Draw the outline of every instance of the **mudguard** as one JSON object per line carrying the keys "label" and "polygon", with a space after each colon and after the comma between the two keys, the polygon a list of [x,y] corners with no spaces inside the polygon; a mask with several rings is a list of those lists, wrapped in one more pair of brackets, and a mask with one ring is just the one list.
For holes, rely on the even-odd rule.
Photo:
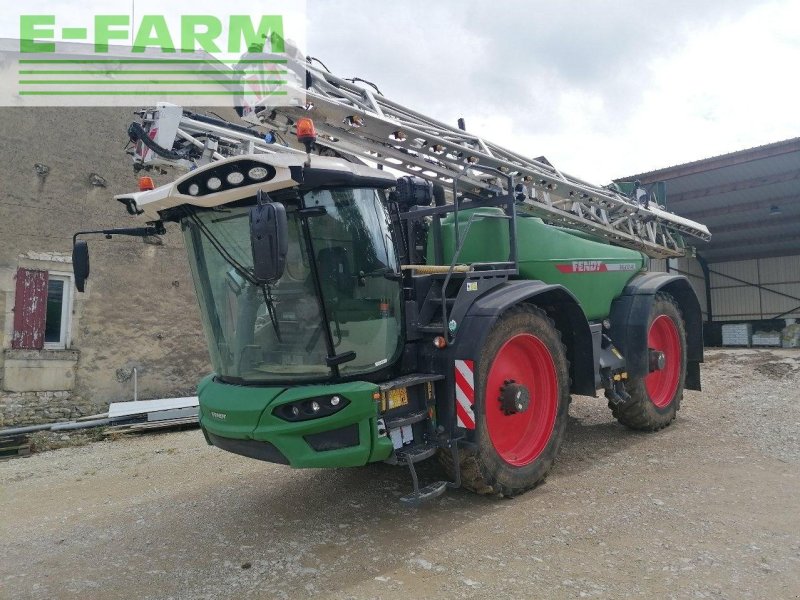
{"label": "mudguard", "polygon": [[536,280],[509,281],[496,287],[473,303],[460,324],[452,350],[452,359],[457,360],[477,361],[487,336],[497,319],[508,309],[522,303],[530,303],[542,308],[555,323],[560,332],[567,351],[567,357],[570,363],[571,393],[594,396],[596,392],[592,340],[589,324],[578,301],[565,287]]}
{"label": "mudguard", "polygon": [[677,303],[683,315],[686,330],[687,366],[685,388],[700,391],[700,365],[703,361],[702,313],[697,297],[688,280],[684,276],[668,273],[648,272],[634,277],[627,285],[620,296],[612,303],[610,319],[611,323],[611,338],[622,353],[626,360],[626,368],[630,376],[643,377],[649,373],[647,345],[647,337],[650,312],[657,292],[665,292],[671,295]]}

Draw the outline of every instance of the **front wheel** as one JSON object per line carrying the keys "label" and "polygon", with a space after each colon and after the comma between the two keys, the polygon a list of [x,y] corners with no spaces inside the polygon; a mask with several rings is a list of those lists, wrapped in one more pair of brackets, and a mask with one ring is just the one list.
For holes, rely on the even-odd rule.
{"label": "front wheel", "polygon": [[645,377],[631,378],[625,386],[632,400],[619,407],[608,403],[614,415],[620,423],[637,430],[655,431],[664,428],[675,419],[683,394],[686,372],[686,336],[684,322],[679,308],[671,295],[664,293],[658,293],[652,306],[648,327],[648,361],[650,372]]}
{"label": "front wheel", "polygon": [[[498,320],[489,334],[477,364],[476,415],[476,448],[461,450],[461,473],[463,486],[481,494],[500,494],[510,497],[531,489],[543,480],[552,466],[564,436],[569,402],[569,380],[566,354],[559,333],[545,313],[532,305],[512,308]],[[453,468],[449,453],[443,453],[440,458],[452,474]]]}

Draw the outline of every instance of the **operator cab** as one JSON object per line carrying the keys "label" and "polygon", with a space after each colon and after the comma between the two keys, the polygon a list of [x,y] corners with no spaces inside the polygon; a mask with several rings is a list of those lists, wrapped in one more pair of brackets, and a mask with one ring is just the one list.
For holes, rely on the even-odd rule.
{"label": "operator cab", "polygon": [[358,377],[393,365],[402,348],[401,301],[398,260],[391,235],[383,190],[367,187],[335,187],[299,192],[296,188],[275,194],[269,200],[252,198],[240,204],[201,210],[191,209],[179,218],[189,252],[190,264],[210,346],[214,369],[222,381],[239,384],[270,384],[324,381],[334,377]]}
{"label": "operator cab", "polygon": [[[169,185],[117,197],[130,211],[158,224],[172,222],[180,225],[189,254],[189,260],[214,370],[220,381],[241,385],[280,385],[360,378],[384,372],[396,363],[403,349],[402,292],[399,257],[392,233],[386,190],[397,185],[391,174],[329,157],[315,157],[312,168],[298,156],[274,155],[248,155],[214,163],[195,170]],[[84,241],[75,239],[76,265],[88,275],[88,250]]]}

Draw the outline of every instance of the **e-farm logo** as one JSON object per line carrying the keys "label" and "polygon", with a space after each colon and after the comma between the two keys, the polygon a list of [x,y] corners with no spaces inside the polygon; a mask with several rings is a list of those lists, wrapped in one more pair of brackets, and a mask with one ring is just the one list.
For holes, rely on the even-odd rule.
{"label": "e-farm logo", "polygon": [[[131,54],[140,54],[151,48],[167,53],[193,53],[199,49],[212,54],[218,54],[224,51],[219,43],[223,33],[223,21],[215,15],[180,15],[179,45],[175,44],[176,38],[171,31],[166,17],[162,15],[145,15],[134,32],[130,15],[120,14],[116,15],[96,15],[93,20],[92,35],[88,27],[56,27],[56,15],[20,15],[20,53],[56,53],[56,44],[52,41],[42,41],[56,39],[56,33],[60,31],[60,40],[67,41],[93,42],[95,53],[107,53],[111,41],[128,41],[134,33]],[[283,17],[279,15],[260,15],[257,27],[250,15],[231,15],[227,23],[227,53],[238,54],[244,51],[263,53],[268,43],[273,53],[284,53]]]}
{"label": "e-farm logo", "polygon": [[[296,11],[302,0],[264,0],[254,5],[243,0],[228,0],[205,14],[200,9],[187,14],[176,14],[173,2],[163,5],[166,14],[155,14],[156,0],[133,0],[132,7],[146,5],[141,13],[121,14],[111,10],[102,14],[78,14],[74,11],[52,14],[18,14],[18,38],[13,46],[6,39],[0,49],[6,57],[10,54],[17,68],[11,73],[8,60],[0,60],[0,76],[4,79],[0,105],[139,105],[165,101],[198,106],[283,104],[291,83],[301,81],[296,69],[290,70],[288,56],[300,53],[287,39],[287,19],[280,9],[287,6]],[[194,0],[195,8],[210,8],[206,0]],[[245,13],[244,7],[265,10],[262,14]],[[295,14],[292,23],[305,22]]]}

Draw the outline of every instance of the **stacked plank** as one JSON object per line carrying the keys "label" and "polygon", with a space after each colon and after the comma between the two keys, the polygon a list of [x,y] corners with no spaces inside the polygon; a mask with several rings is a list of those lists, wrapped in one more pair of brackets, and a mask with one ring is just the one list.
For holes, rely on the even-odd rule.
{"label": "stacked plank", "polygon": [[104,435],[111,435],[190,427],[198,425],[198,397],[185,397],[153,400],[133,401],[112,403],[109,407],[108,417],[111,424],[104,431]]}
{"label": "stacked plank", "polygon": [[0,460],[30,455],[30,443],[27,435],[22,434],[20,435],[14,435],[0,436]]}

